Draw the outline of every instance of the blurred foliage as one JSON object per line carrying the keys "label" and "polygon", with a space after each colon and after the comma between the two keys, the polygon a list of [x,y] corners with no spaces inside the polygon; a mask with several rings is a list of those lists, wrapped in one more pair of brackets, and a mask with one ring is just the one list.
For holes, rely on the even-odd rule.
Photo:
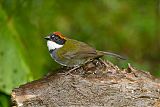
{"label": "blurred foliage", "polygon": [[[0,93],[0,101],[5,103],[0,103],[2,106],[7,105],[7,99],[4,95],[6,94],[10,94],[12,89],[31,80],[40,78],[48,72],[59,67],[59,65],[51,59],[46,46],[46,42],[43,38],[48,34],[54,31],[59,31],[71,38],[83,41],[89,44],[99,50],[105,50],[110,51],[124,55],[128,56],[129,62],[133,64],[137,67],[142,69],[151,71],[151,73],[156,75],[160,75],[160,41],[159,10],[158,6],[159,4],[159,0],[90,0],[81,0],[79,1],[71,0],[6,0],[1,0],[0,3],[0,71],[0,91],[5,94],[2,95]],[[120,66],[124,67],[127,65],[127,61],[118,61],[114,59],[111,59],[114,63]]]}
{"label": "blurred foliage", "polygon": [[0,93],[0,107],[10,107],[11,105],[10,106],[11,98],[9,97],[10,96],[2,93]]}

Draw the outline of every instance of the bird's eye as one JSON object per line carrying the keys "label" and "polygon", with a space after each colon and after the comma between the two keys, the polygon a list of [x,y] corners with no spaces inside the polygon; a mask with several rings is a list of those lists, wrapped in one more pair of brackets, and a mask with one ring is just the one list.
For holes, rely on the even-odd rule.
{"label": "bird's eye", "polygon": [[54,38],[54,35],[52,35],[51,38]]}

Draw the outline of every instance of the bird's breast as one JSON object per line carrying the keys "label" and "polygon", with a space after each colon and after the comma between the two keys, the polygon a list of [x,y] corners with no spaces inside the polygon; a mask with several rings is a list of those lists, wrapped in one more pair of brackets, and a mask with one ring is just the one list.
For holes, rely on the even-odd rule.
{"label": "bird's breast", "polygon": [[55,50],[51,50],[49,51],[51,56],[53,59],[57,59],[58,58],[56,54],[57,50],[58,49],[53,49]]}
{"label": "bird's breast", "polygon": [[62,57],[57,54],[59,52],[56,52],[60,50],[58,49],[53,49],[55,50],[51,50],[50,53],[51,57],[58,63],[64,66],[66,66],[67,65],[63,59],[64,58],[60,58]]}

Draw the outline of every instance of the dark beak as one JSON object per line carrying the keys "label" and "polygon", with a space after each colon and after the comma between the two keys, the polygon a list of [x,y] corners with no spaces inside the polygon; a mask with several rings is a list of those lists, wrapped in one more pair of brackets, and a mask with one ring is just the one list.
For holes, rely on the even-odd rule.
{"label": "dark beak", "polygon": [[43,39],[50,40],[50,38],[51,37],[47,36]]}

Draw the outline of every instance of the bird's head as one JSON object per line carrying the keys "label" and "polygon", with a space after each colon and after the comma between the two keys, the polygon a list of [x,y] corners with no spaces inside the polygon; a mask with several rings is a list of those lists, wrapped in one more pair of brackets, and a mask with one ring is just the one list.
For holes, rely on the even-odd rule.
{"label": "bird's head", "polygon": [[63,47],[64,43],[65,45],[66,40],[67,39],[63,36],[64,35],[59,32],[53,32],[53,33],[49,35],[46,37],[45,38],[47,41],[47,45],[49,50],[53,50]]}

